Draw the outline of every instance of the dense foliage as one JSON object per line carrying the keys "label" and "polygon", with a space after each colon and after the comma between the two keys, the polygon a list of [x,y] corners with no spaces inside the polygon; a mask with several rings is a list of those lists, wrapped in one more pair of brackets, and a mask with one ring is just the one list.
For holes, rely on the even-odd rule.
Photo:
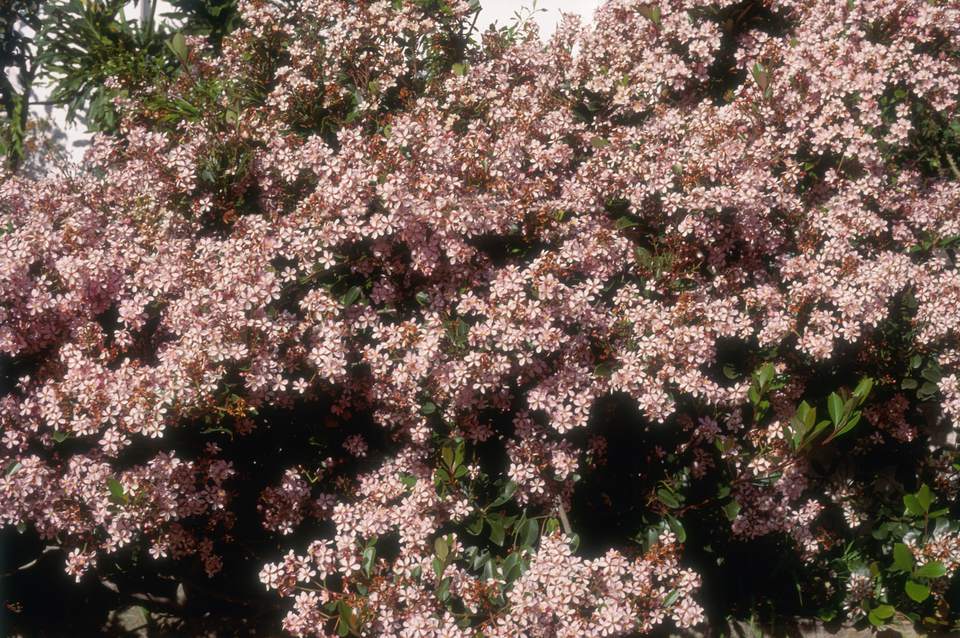
{"label": "dense foliage", "polygon": [[531,24],[475,33],[476,6],[442,0],[246,0],[238,4],[238,30],[168,39],[168,67],[138,85],[111,78],[115,133],[97,137],[82,169],[49,178],[6,173],[0,191],[0,351],[9,386],[0,400],[0,523],[61,547],[68,573],[78,579],[142,572],[203,573],[226,592],[260,581],[261,594],[284,599],[283,629],[297,636],[606,636],[701,626],[727,614],[813,615],[881,626],[902,613],[921,625],[949,627],[960,620],[954,576],[960,563],[960,462],[954,429],[960,425],[960,170],[960,6],[937,0],[717,0],[609,1],[586,27],[569,15],[545,44]]}

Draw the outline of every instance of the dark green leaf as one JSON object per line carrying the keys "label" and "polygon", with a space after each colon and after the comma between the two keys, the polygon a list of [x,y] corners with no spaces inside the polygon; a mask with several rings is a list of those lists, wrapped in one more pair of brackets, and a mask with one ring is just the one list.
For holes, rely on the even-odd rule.
{"label": "dark green leaf", "polygon": [[339,609],[339,615],[337,625],[337,634],[342,638],[350,634],[349,633],[354,621],[352,610],[346,603],[341,600],[338,605]]}
{"label": "dark green leaf", "polygon": [[929,382],[924,382],[921,386],[917,393],[917,397],[922,401],[930,400],[939,390],[938,386],[936,384]]}
{"label": "dark green leaf", "polygon": [[481,517],[476,517],[466,528],[467,532],[474,536],[478,535],[482,532],[484,519]]}
{"label": "dark green leaf", "polygon": [[489,506],[491,508],[499,507],[511,499],[517,488],[517,484],[512,481],[506,481],[500,494]]}
{"label": "dark green leaf", "polygon": [[502,519],[498,518],[488,518],[487,522],[490,528],[490,540],[495,544],[502,547],[505,539],[505,533]]}
{"label": "dark green leaf", "polygon": [[521,545],[528,547],[533,547],[539,535],[539,525],[535,519],[528,519],[524,525],[519,535],[520,539]]}
{"label": "dark green leaf", "polygon": [[847,433],[855,427],[859,421],[861,416],[861,412],[855,412],[849,417],[845,423],[842,428],[837,431],[837,436]]}
{"label": "dark green leaf", "polygon": [[665,505],[670,508],[676,508],[680,506],[680,503],[674,494],[665,488],[659,488],[656,493],[658,499]]}
{"label": "dark green leaf", "polygon": [[341,300],[344,306],[348,307],[354,304],[360,297],[362,293],[362,289],[358,286],[353,286],[344,294]]}
{"label": "dark green leaf", "polygon": [[677,541],[681,543],[685,542],[687,537],[685,530],[680,520],[671,515],[667,515],[666,518],[668,525],[677,537]]}
{"label": "dark green leaf", "polygon": [[935,384],[939,382],[942,377],[942,371],[939,366],[939,365],[934,362],[929,362],[921,373],[921,376],[928,381]]}

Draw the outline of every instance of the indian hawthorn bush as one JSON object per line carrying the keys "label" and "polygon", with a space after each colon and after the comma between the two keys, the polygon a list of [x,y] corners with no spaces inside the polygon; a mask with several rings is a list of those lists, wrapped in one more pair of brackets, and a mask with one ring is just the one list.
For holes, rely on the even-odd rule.
{"label": "indian hawthorn bush", "polygon": [[[80,167],[39,179],[7,173],[0,189],[0,350],[8,383],[0,402],[0,523],[57,543],[77,581],[136,557],[138,569],[233,570],[287,600],[283,628],[295,636],[606,636],[699,625],[745,606],[724,596],[717,568],[748,548],[776,547],[779,574],[802,600],[774,610],[883,624],[900,611],[917,622],[944,627],[959,619],[950,582],[960,562],[960,468],[953,430],[960,425],[960,170],[960,6],[950,0],[610,0],[587,26],[568,15],[545,44],[530,23],[478,35],[471,27],[477,8],[459,0],[243,0],[240,29],[224,37],[218,58],[201,36],[172,39],[180,71],[149,86],[114,79],[119,133],[98,138]],[[231,553],[251,515],[273,546],[257,555]]]}

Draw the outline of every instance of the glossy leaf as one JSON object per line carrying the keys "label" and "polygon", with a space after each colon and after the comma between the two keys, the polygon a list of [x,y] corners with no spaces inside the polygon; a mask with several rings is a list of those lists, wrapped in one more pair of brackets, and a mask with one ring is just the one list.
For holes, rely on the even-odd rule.
{"label": "glossy leaf", "polygon": [[908,580],[904,587],[905,591],[910,598],[916,602],[920,603],[925,601],[930,596],[930,589],[927,585],[910,580]]}
{"label": "glossy leaf", "polygon": [[895,569],[906,572],[911,572],[914,565],[914,558],[909,548],[904,543],[898,543],[894,545],[893,552],[893,565]]}

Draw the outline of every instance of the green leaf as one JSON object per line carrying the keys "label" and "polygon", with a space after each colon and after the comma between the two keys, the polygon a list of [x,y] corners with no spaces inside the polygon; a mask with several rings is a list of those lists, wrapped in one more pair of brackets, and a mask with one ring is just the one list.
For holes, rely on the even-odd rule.
{"label": "green leaf", "polygon": [[873,386],[874,380],[869,377],[863,377],[853,392],[853,396],[858,399],[858,404],[862,404],[869,394]]}
{"label": "green leaf", "polygon": [[361,565],[364,573],[368,578],[371,576],[372,570],[375,564],[376,552],[376,546],[372,546],[364,549],[362,556],[362,561]]}
{"label": "green leaf", "polygon": [[506,580],[510,583],[511,579],[507,575],[517,566],[519,559],[519,553],[517,552],[512,553],[505,559],[501,565],[501,570]]}
{"label": "green leaf", "polygon": [[505,533],[502,519],[498,518],[488,518],[487,522],[490,528],[490,540],[495,544],[502,547],[505,539]]}
{"label": "green leaf", "polygon": [[914,565],[914,558],[909,548],[904,543],[898,543],[894,545],[893,552],[893,567],[897,570],[905,572],[911,572]]}
{"label": "green leaf", "polygon": [[842,428],[837,431],[836,436],[839,436],[848,432],[856,426],[859,421],[861,416],[861,412],[856,412],[851,415]]}
{"label": "green leaf", "polygon": [[107,485],[110,492],[110,501],[116,504],[123,504],[127,502],[127,497],[124,492],[123,485],[115,478],[111,477],[107,479]]}
{"label": "green leaf", "polygon": [[761,390],[761,392],[766,388],[775,376],[775,369],[772,363],[765,363],[756,373],[756,379]]}
{"label": "green leaf", "polygon": [[22,462],[15,460],[9,463],[5,472],[5,476],[9,477],[16,473],[22,466]]}
{"label": "green leaf", "polygon": [[819,422],[809,436],[808,441],[814,440],[824,429],[830,425],[830,421],[824,420]]}
{"label": "green leaf", "polygon": [[905,591],[910,598],[916,602],[921,603],[927,599],[930,594],[930,589],[927,585],[916,582],[912,580],[908,580],[904,587]]}
{"label": "green leaf", "polygon": [[443,579],[440,584],[436,591],[437,596],[439,600],[443,602],[447,602],[450,597],[450,588],[451,580],[449,577]]}
{"label": "green leaf", "polygon": [[599,136],[593,136],[590,141],[591,145],[595,148],[600,149],[610,145],[609,141]]}
{"label": "green leaf", "polygon": [[437,411],[437,407],[433,402],[427,401],[421,406],[420,413],[426,416],[434,413]]}
{"label": "green leaf", "polygon": [[421,291],[415,294],[415,298],[418,304],[422,306],[427,305],[430,300],[429,296],[425,291]]}
{"label": "green leaf", "polygon": [[182,32],[177,32],[168,43],[168,46],[171,50],[181,62],[187,60],[187,47],[185,37]]}
{"label": "green leaf", "polygon": [[676,508],[680,507],[680,503],[672,492],[664,488],[659,488],[656,493],[658,499],[665,505],[670,508]]}
{"label": "green leaf", "polygon": [[353,286],[344,294],[341,300],[344,306],[348,307],[354,304],[359,299],[362,292],[361,288],[358,286]]}
{"label": "green leaf", "polygon": [[615,222],[615,228],[618,230],[624,230],[638,225],[637,223],[626,216],[620,216]]}
{"label": "green leaf", "polygon": [[476,517],[471,523],[466,526],[466,531],[472,535],[477,536],[482,532],[484,519],[481,517]]}
{"label": "green leaf", "polygon": [[682,543],[686,541],[687,536],[681,521],[672,515],[667,515],[666,518],[668,525],[676,536],[678,542]]}
{"label": "green leaf", "polygon": [[465,76],[468,70],[468,65],[464,63],[454,63],[451,68],[454,73],[459,76]]}
{"label": "green leaf", "polygon": [[353,612],[349,605],[341,600],[338,605],[339,609],[339,614],[337,626],[337,635],[343,638],[350,634],[350,630],[354,623]]}
{"label": "green leaf", "polygon": [[918,491],[916,493],[917,500],[919,504],[925,512],[929,511],[930,506],[934,500],[930,489],[928,485],[922,484]]}
{"label": "green leaf", "polygon": [[732,364],[725,364],[722,369],[724,376],[729,379],[734,380],[740,377],[740,375]]}
{"label": "green leaf", "polygon": [[911,390],[915,389],[919,387],[919,383],[917,380],[910,378],[904,378],[901,384],[901,388],[907,390]]}
{"label": "green leaf", "polygon": [[539,535],[539,525],[535,519],[528,519],[522,528],[519,537],[521,545],[527,547],[533,547]]}
{"label": "green leaf", "polygon": [[65,441],[69,436],[69,432],[59,431],[54,431],[51,436],[56,443],[61,443]]}
{"label": "green leaf", "polygon": [[914,577],[923,578],[938,578],[943,576],[947,573],[944,565],[938,561],[931,561],[921,566],[914,571]]}
{"label": "green leaf", "polygon": [[493,565],[493,561],[489,560],[484,563],[482,574],[482,580],[490,580],[494,577]]}
{"label": "green leaf", "polygon": [[489,507],[492,508],[498,507],[510,500],[510,499],[516,491],[517,487],[516,483],[512,481],[507,481],[504,485],[500,495],[491,503]]}
{"label": "green leaf", "polygon": [[604,378],[608,378],[612,375],[613,369],[607,364],[602,363],[595,366],[594,374],[598,377]]}
{"label": "green leaf", "polygon": [[733,521],[739,513],[740,507],[739,503],[735,500],[733,500],[723,506],[723,510],[725,515],[729,521]]}
{"label": "green leaf", "polygon": [[917,398],[922,401],[926,401],[933,397],[939,390],[938,386],[935,384],[928,381],[923,383],[917,393]]}
{"label": "green leaf", "polygon": [[644,4],[646,5],[641,5],[637,8],[637,12],[644,17],[648,19],[656,25],[660,25],[661,15],[661,10],[659,6],[651,4]]}
{"label": "green leaf", "polygon": [[449,553],[449,543],[445,537],[437,537],[434,542],[434,546],[436,555],[441,561],[445,561]]}
{"label": "green leaf", "polygon": [[756,62],[752,70],[752,74],[759,88],[765,92],[769,86],[769,73],[763,66]]}
{"label": "green leaf", "polygon": [[873,625],[879,627],[885,625],[885,620],[881,618],[877,615],[875,611],[871,611],[868,615],[868,621]]}
{"label": "green leaf", "polygon": [[903,501],[907,512],[915,516],[922,516],[925,512],[924,508],[920,504],[918,498],[913,494],[905,494],[903,497]]}
{"label": "green leaf", "polygon": [[939,365],[932,361],[927,364],[921,374],[921,376],[928,381],[935,384],[941,380],[942,376],[942,371],[939,366]]}
{"label": "green leaf", "polygon": [[833,392],[828,396],[828,410],[832,421],[835,426],[839,426],[843,416],[843,401],[837,393]]}
{"label": "green leaf", "polygon": [[872,612],[876,614],[879,618],[886,619],[892,617],[895,612],[894,607],[890,605],[882,604],[873,609]]}

